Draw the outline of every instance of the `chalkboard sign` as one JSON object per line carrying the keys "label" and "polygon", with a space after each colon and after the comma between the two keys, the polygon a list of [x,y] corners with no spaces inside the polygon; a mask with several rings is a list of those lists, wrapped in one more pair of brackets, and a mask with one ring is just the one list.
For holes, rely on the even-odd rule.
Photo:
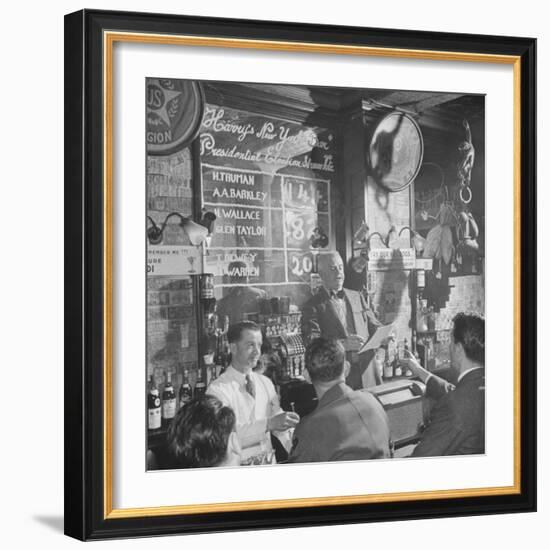
{"label": "chalkboard sign", "polygon": [[314,265],[311,238],[316,230],[331,237],[330,189],[334,171],[334,135],[328,130],[275,119],[207,103],[200,133],[201,172],[204,207],[216,213],[217,218],[204,269],[216,275],[215,284],[218,289],[249,285],[263,289],[271,295],[290,295],[298,306],[310,295],[310,276]]}

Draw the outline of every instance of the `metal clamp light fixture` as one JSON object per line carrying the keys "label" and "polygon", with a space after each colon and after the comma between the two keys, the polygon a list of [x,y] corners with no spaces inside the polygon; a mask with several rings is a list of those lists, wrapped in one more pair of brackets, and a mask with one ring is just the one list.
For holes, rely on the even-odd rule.
{"label": "metal clamp light fixture", "polygon": [[313,249],[325,248],[329,243],[329,238],[321,227],[317,226],[313,230],[311,235],[309,239],[310,245]]}
{"label": "metal clamp light fixture", "polygon": [[387,248],[386,242],[382,236],[379,232],[374,232],[370,234],[366,240],[366,246],[367,252],[370,251],[371,246],[370,245],[371,241],[373,237],[378,236],[381,243]]}
{"label": "metal clamp light fixture", "polygon": [[172,212],[167,215],[164,221],[160,226],[148,215],[147,218],[151,224],[147,230],[147,237],[151,245],[157,245],[161,243],[163,238],[163,233],[169,220],[174,217],[180,218],[179,225],[187,235],[192,245],[199,246],[206,242],[208,237],[212,230],[214,221],[216,218],[215,214],[208,212],[204,213],[200,224],[199,224],[177,212]]}
{"label": "metal clamp light fixture", "polygon": [[426,241],[419,233],[415,231],[409,226],[404,226],[399,232],[399,238],[404,230],[409,230],[411,242],[417,254],[421,254],[425,247]]}
{"label": "metal clamp light fixture", "polygon": [[354,248],[357,247],[364,246],[367,240],[369,235],[370,229],[367,223],[363,220],[361,224],[355,233],[353,237],[354,243]]}
{"label": "metal clamp light fixture", "polygon": [[213,233],[213,229],[214,223],[216,219],[216,215],[213,212],[209,211],[203,210],[202,215],[202,217],[199,223],[203,226],[208,230],[208,234],[210,235]]}

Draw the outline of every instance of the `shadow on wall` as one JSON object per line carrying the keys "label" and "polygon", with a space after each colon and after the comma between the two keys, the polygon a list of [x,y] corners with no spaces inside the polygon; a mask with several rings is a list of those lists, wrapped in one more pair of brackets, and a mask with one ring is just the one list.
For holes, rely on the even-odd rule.
{"label": "shadow on wall", "polygon": [[63,534],[64,530],[64,520],[63,516],[42,516],[33,516],[32,519],[56,532]]}
{"label": "shadow on wall", "polygon": [[401,115],[394,129],[390,131],[380,131],[376,136],[376,138],[371,148],[371,154],[377,154],[377,161],[376,166],[372,167],[370,171],[372,176],[379,186],[383,188],[382,183],[384,179],[391,171],[393,158],[395,137],[399,131],[403,123],[404,115]]}
{"label": "shadow on wall", "polygon": [[400,263],[396,263],[396,266],[390,271],[378,273],[377,282],[377,293],[379,297],[377,312],[381,321],[387,324],[394,321],[402,309],[403,299],[409,296],[409,271],[406,271],[403,259],[401,259]]}

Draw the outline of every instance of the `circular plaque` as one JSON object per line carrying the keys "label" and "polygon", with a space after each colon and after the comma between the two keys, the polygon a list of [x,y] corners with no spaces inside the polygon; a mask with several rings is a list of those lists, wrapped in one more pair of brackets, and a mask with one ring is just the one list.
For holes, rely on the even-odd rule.
{"label": "circular plaque", "polygon": [[391,192],[397,192],[407,187],[414,180],[421,166],[423,155],[423,139],[419,126],[413,118],[406,114],[398,112],[393,112],[382,119],[373,132],[368,151],[369,162],[371,174],[376,182]]}
{"label": "circular plaque", "polygon": [[146,118],[147,125],[146,132],[147,153],[160,155],[173,153],[186,145],[195,138],[200,128],[204,109],[204,95],[200,83],[195,81],[183,80],[157,79],[152,78],[147,79],[146,102],[147,107]]}

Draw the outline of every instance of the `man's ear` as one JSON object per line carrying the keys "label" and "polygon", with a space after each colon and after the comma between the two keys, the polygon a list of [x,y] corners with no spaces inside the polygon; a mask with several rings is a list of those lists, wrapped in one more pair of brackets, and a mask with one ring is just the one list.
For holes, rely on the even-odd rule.
{"label": "man's ear", "polygon": [[345,360],[344,363],[344,367],[343,371],[344,379],[347,379],[350,371],[351,366],[349,362],[350,361]]}
{"label": "man's ear", "polygon": [[463,359],[465,355],[464,347],[462,343],[460,342],[454,342],[455,352],[456,356],[457,354],[460,359]]}

